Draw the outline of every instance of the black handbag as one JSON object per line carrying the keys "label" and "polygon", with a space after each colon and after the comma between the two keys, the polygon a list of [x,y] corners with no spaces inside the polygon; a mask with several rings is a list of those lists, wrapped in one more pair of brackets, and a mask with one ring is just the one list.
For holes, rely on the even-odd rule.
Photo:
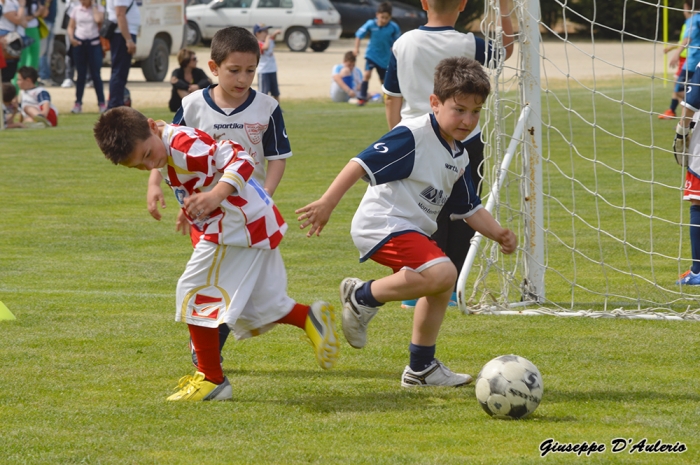
{"label": "black handbag", "polygon": [[[111,39],[115,32],[118,26],[118,24],[107,19],[106,15],[100,28],[99,35],[107,40]],[[134,1],[132,0],[131,5],[127,8],[126,13],[133,7]]]}

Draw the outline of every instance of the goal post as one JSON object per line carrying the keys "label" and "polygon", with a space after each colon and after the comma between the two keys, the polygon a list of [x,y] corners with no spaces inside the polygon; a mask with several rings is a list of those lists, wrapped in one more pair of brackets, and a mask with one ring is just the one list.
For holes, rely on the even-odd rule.
{"label": "goal post", "polygon": [[[621,11],[611,11],[612,3],[605,0],[552,0],[561,20],[554,26],[543,23],[539,0],[512,0],[512,12],[499,12],[500,0],[486,0],[481,30],[485,38],[501,44],[499,18],[510,13],[515,29],[516,49],[508,61],[488,64],[494,88],[481,116],[482,138],[485,142],[482,192],[497,220],[518,235],[518,250],[513,255],[503,256],[494,242],[473,239],[469,258],[458,280],[458,302],[464,313],[477,313],[638,318],[700,321],[700,287],[675,284],[681,274],[692,266],[689,237],[689,203],[683,200],[684,170],[674,162],[671,146],[675,133],[675,122],[658,118],[669,107],[675,76],[664,77],[664,48],[678,39],[672,27],[668,40],[660,27],[646,34],[625,27],[634,20],[632,12],[655,16],[659,25],[669,12],[678,18],[679,6],[639,0],[620,1]],[[620,30],[614,30],[601,18],[603,14],[622,16]],[[589,10],[577,8],[585,2]],[[506,167],[505,158],[513,158]]]}

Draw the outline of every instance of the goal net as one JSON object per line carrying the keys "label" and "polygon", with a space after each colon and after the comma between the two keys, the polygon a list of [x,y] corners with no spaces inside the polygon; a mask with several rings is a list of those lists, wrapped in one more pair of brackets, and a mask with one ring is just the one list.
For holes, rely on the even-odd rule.
{"label": "goal net", "polygon": [[[678,286],[679,276],[690,268],[689,202],[682,200],[685,171],[675,163],[671,148],[677,120],[658,119],[669,106],[675,82],[675,69],[667,68],[664,48],[677,42],[683,21],[681,0],[665,7],[664,0],[547,0],[548,17],[559,17],[555,24],[543,21],[538,0],[513,0],[511,14],[515,30],[516,48],[508,61],[489,65],[495,87],[481,118],[485,154],[482,199],[493,203],[493,215],[520,238],[518,251],[504,256],[493,241],[473,239],[473,265],[465,266],[460,278],[459,306],[468,313],[543,314],[578,316],[700,320],[700,286]],[[499,0],[486,0],[481,29],[485,38],[501,41],[497,17],[508,12],[499,10]],[[652,19],[652,30],[643,32],[627,27],[641,16]],[[522,132],[517,129],[525,107],[529,111]],[[512,160],[507,168],[501,166],[513,146]],[[681,19],[674,25],[667,18]],[[622,24],[616,30],[610,23]]]}

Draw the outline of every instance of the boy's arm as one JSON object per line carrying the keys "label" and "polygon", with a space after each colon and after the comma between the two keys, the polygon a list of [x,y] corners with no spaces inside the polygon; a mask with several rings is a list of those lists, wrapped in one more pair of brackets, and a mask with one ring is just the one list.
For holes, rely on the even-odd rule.
{"label": "boy's arm", "polygon": [[308,226],[312,226],[306,236],[319,235],[328,221],[332,212],[347,191],[360,179],[366,174],[365,169],[358,163],[354,161],[350,161],[338,175],[320,199],[309,204],[295,211],[296,214],[300,214],[297,221],[303,221],[299,229],[304,229]]}
{"label": "boy's arm", "polygon": [[48,117],[50,110],[50,103],[49,101],[45,101],[40,105],[40,109],[41,115],[43,115],[44,117]]}
{"label": "boy's arm", "polygon": [[401,122],[401,111],[403,99],[402,97],[396,97],[385,93],[385,109],[386,117],[390,131],[392,129]]}
{"label": "boy's arm", "polygon": [[335,82],[347,95],[351,97],[355,97],[355,91],[346,84],[345,83],[340,75],[340,73],[337,73],[332,76],[332,78]]}
{"label": "boy's arm", "polygon": [[500,0],[501,21],[502,33],[502,39],[504,47],[506,50],[506,54],[505,59],[507,60],[512,55],[514,47],[515,38],[511,19],[512,9],[509,4],[509,0]]}
{"label": "boy's arm", "polygon": [[272,197],[282,178],[286,167],[286,159],[268,160],[267,167],[267,173],[265,179],[264,188],[267,193]]}
{"label": "boy's arm", "polygon": [[356,57],[359,56],[360,45],[361,39],[360,37],[355,37],[355,43],[353,52]]}
{"label": "boy's arm", "polygon": [[222,202],[236,190],[233,185],[223,181],[219,181],[210,191],[191,195],[183,200],[187,213],[193,220],[204,219],[214,210],[219,207]]}
{"label": "boy's arm", "polygon": [[161,219],[161,215],[158,209],[158,204],[162,208],[166,208],[166,204],[161,186],[162,176],[159,170],[155,169],[150,171],[147,190],[147,208],[152,217],[158,221]]}
{"label": "boy's arm", "polygon": [[500,225],[487,210],[481,208],[464,220],[470,227],[484,236],[500,244],[502,253],[507,254],[513,253],[517,247],[517,238],[511,230],[501,227]]}

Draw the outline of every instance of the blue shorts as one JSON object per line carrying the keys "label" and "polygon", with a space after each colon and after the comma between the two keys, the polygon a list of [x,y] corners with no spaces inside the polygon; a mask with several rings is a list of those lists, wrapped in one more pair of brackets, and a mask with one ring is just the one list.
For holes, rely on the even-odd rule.
{"label": "blue shorts", "polygon": [[381,67],[374,62],[370,59],[365,58],[365,71],[371,71],[372,69],[376,69],[376,70],[381,82],[382,82],[383,84],[387,69],[382,67]]}
{"label": "blue shorts", "polygon": [[266,95],[268,94],[274,97],[279,97],[280,93],[278,85],[277,76],[276,71],[271,73],[266,73],[258,74],[258,88],[259,92]]}

